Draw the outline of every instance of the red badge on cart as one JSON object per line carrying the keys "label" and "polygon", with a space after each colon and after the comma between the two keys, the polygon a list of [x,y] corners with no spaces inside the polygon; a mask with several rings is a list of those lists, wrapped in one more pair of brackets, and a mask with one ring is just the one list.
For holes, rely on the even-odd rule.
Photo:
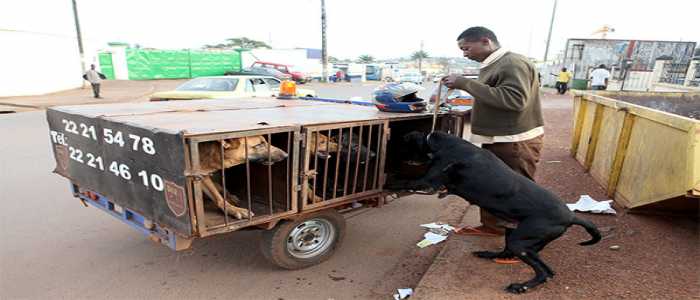
{"label": "red badge on cart", "polygon": [[183,188],[172,182],[165,180],[165,189],[166,201],[168,206],[175,216],[179,217],[185,214],[187,206],[186,205],[185,193]]}

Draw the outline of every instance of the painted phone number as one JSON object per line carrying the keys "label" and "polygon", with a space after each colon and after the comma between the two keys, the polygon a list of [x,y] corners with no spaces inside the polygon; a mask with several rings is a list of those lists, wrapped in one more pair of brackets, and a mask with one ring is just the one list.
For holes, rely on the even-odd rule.
{"label": "painted phone number", "polygon": [[[152,155],[156,155],[156,148],[152,139],[129,133],[123,133],[120,131],[107,128],[103,128],[101,134],[102,134],[101,138],[105,143],[110,144],[117,145],[122,148],[126,146],[134,151],[140,151]],[[64,127],[65,132],[97,141],[98,141],[97,130],[95,126],[82,123],[77,123],[71,120],[62,119],[62,123]],[[53,131],[51,133],[53,141],[57,142],[58,134]]]}
{"label": "painted phone number", "polygon": [[[105,171],[105,166],[103,158],[97,155],[92,154],[70,146],[68,146],[69,154],[69,158],[74,161],[98,170]],[[157,174],[147,172],[146,170],[141,170],[135,174],[146,188],[152,188],[159,191],[164,191],[164,182],[161,176]],[[112,161],[109,165],[107,169],[108,172],[127,181],[131,181],[133,177],[131,170],[132,170],[128,165],[117,161]]]}

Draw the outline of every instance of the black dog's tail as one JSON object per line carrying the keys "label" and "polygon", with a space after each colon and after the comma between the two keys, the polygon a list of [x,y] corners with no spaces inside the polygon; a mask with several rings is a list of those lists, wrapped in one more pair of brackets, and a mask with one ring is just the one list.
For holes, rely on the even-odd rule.
{"label": "black dog's tail", "polygon": [[581,226],[590,234],[592,238],[591,240],[579,243],[579,245],[583,245],[584,246],[596,244],[598,242],[602,239],[601,234],[597,228],[594,224],[587,220],[581,219],[575,216],[574,217],[572,221],[572,224],[580,225]]}

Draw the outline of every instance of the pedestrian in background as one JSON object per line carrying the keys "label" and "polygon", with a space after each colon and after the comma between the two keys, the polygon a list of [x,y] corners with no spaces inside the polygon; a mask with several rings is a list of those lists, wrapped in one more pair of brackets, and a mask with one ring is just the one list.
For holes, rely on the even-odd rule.
{"label": "pedestrian in background", "polygon": [[[472,27],[461,33],[457,39],[464,56],[470,59],[481,63],[478,79],[471,79],[453,74],[444,78],[443,83],[449,88],[459,89],[467,92],[475,98],[471,114],[471,134],[468,140],[493,153],[514,171],[534,181],[536,166],[540,158],[540,153],[543,145],[544,125],[540,102],[538,73],[534,65],[525,57],[502,48],[495,34],[489,29],[482,27]],[[481,209],[481,227],[460,230],[464,234],[487,236],[492,235],[503,235],[508,223]]]}
{"label": "pedestrian in background", "polygon": [[606,90],[607,88],[609,79],[611,75],[604,64],[602,64],[592,71],[590,76],[591,82],[591,88],[594,90]]}
{"label": "pedestrian in background", "polygon": [[558,93],[562,95],[565,94],[568,89],[568,84],[571,79],[574,75],[569,71],[564,66],[559,74],[551,74],[557,76],[557,81],[555,86],[556,86]]}
{"label": "pedestrian in background", "polygon": [[107,78],[104,74],[100,73],[95,70],[95,65],[91,63],[91,69],[86,72],[83,76],[84,79],[90,82],[93,92],[94,98],[103,98],[101,97],[100,96],[100,85],[102,80]]}

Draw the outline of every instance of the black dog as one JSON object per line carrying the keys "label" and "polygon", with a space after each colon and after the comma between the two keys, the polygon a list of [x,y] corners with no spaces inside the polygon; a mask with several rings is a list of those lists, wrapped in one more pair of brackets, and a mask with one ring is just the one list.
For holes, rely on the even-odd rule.
{"label": "black dog", "polygon": [[[478,257],[487,259],[517,257],[531,267],[535,273],[535,277],[525,283],[512,283],[505,290],[512,293],[522,293],[545,282],[549,278],[554,276],[554,272],[541,259],[538,254],[547,244],[561,236],[573,224],[582,226],[593,237],[579,245],[591,245],[601,241],[601,236],[595,225],[588,221],[576,217],[557,196],[525,177],[513,171],[493,154],[457,137],[439,132],[428,134],[413,132],[404,137],[405,145],[413,150],[414,154],[430,160],[427,175],[416,180],[396,180],[386,183],[385,190],[418,190],[434,192],[446,187],[448,193],[457,195],[498,217],[519,223],[516,229],[506,230],[505,248],[502,252],[479,251],[473,253]],[[417,157],[406,158],[416,161]]]}

